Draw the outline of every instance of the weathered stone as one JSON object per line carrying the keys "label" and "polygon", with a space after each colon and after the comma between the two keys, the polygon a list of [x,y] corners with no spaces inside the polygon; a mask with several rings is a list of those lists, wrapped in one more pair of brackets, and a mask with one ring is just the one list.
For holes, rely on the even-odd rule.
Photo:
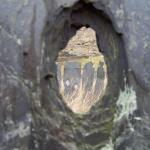
{"label": "weathered stone", "polygon": [[[22,0],[1,0],[0,5],[0,73],[0,145],[0,150],[13,150],[17,149],[22,150],[44,150],[51,149],[56,150],[63,149],[94,150],[99,149],[106,144],[110,137],[113,139],[114,149],[119,150],[124,150],[128,149],[135,150],[150,150],[150,145],[149,141],[150,130],[149,118],[150,112],[150,100],[150,63],[149,59],[150,53],[150,44],[149,46],[150,36],[149,32],[150,12],[150,2],[147,0],[126,0],[122,1],[118,0],[87,0],[78,2],[77,0]],[[58,55],[59,50],[65,47],[68,41],[75,33],[79,27],[87,24],[95,30],[97,34],[97,43],[104,55],[106,63],[108,67],[108,85],[101,104],[97,103],[87,115],[79,116],[72,113],[64,104],[58,91],[58,87],[56,79],[56,68],[55,61]],[[125,86],[133,88],[128,90],[129,94],[136,93],[137,110],[128,116],[124,116],[117,121],[113,121],[116,103],[121,89],[126,94]],[[107,135],[102,144],[101,141],[94,143],[89,138],[85,141],[88,134],[93,132]],[[128,101],[128,97],[124,101]]]}

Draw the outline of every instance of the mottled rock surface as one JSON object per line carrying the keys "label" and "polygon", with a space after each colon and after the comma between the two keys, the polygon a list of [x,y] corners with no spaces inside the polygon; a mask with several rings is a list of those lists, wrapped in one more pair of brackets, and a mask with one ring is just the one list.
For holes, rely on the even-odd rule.
{"label": "mottled rock surface", "polygon": [[[0,102],[0,150],[93,150],[108,149],[108,142],[111,136],[112,141],[111,144],[115,150],[150,150],[150,100],[150,42],[150,28],[149,24],[150,20],[150,1],[148,0],[89,0],[80,1],[74,0],[12,0],[1,0],[0,3]],[[108,67],[108,85],[104,96],[101,103],[97,103],[88,114],[82,116],[73,114],[64,104],[58,91],[58,85],[56,79],[56,68],[55,61],[58,55],[59,50],[64,48],[68,41],[75,33],[77,29],[84,25],[88,25],[96,31],[98,44],[99,48],[104,55],[106,63]]]}
{"label": "mottled rock surface", "polygon": [[69,40],[65,48],[59,52],[60,57],[62,56],[67,57],[67,55],[80,56],[87,56],[100,55],[97,44],[96,39],[96,34],[94,30],[89,27],[81,27],[81,28],[77,30],[76,34]]}

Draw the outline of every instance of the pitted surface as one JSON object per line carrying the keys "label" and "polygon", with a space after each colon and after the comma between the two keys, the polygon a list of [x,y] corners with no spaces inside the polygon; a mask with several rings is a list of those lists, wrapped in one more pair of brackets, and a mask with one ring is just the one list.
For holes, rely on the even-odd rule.
{"label": "pitted surface", "polygon": [[[78,116],[74,116],[65,106],[61,101],[55,76],[56,68],[54,63],[58,54],[58,50],[65,46],[61,43],[63,37],[61,37],[69,25],[65,20],[70,19],[68,11],[72,11],[77,0],[35,0],[31,1],[27,0],[1,0],[0,5],[0,66],[1,70],[0,87],[0,116],[1,123],[0,132],[0,149],[4,150],[17,149],[31,149],[46,150],[54,143],[54,149],[96,150],[99,149],[106,144],[112,131],[114,145],[116,150],[134,149],[138,150],[149,150],[150,144],[149,142],[150,126],[148,122],[150,112],[149,105],[150,77],[150,61],[149,63],[150,47],[149,43],[150,39],[149,28],[150,16],[150,2],[147,0],[126,0],[122,1],[118,0],[85,0],[85,3],[90,3],[96,11],[91,11],[92,17],[98,37],[98,44],[104,53],[107,65],[113,64],[109,69],[110,78],[109,87],[105,97],[104,102],[102,107],[105,113],[100,113],[98,106],[94,108],[88,116],[84,118]],[[123,119],[112,129],[112,125],[108,124],[112,118],[113,111],[109,111],[112,107],[111,102],[116,102],[120,89],[125,86],[122,78],[127,81],[127,85],[132,86],[136,94],[137,109],[129,120]],[[129,126],[124,126],[130,122],[134,129],[132,133]],[[100,29],[97,25],[103,26],[103,36]],[[128,70],[123,76],[122,68]],[[80,14],[79,21],[85,21]],[[121,63],[115,68],[117,62]],[[116,46],[120,42],[122,46]],[[108,99],[107,95],[113,96]],[[7,145],[4,139],[7,139]],[[108,33],[111,38],[108,38]],[[123,40],[120,41],[120,36]],[[112,49],[115,51],[108,51]],[[109,40],[111,41],[109,46]],[[127,60],[128,64],[125,63]]]}

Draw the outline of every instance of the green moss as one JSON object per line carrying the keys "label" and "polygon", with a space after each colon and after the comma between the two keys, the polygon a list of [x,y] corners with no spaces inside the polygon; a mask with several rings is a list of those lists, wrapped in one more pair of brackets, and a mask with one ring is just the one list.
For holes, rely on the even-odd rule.
{"label": "green moss", "polygon": [[105,132],[108,132],[106,133],[111,134],[113,126],[113,117],[112,120],[106,124],[106,128]]}
{"label": "green moss", "polygon": [[118,58],[119,50],[118,44],[116,39],[114,38],[116,37],[110,36],[110,44],[113,50],[113,58],[111,59],[117,59]]}
{"label": "green moss", "polygon": [[130,87],[126,86],[124,91],[120,91],[120,93],[119,97],[117,101],[117,110],[115,118],[115,121],[118,121],[124,117],[126,117],[128,120],[128,116],[134,112],[137,108],[136,95],[135,91]]}

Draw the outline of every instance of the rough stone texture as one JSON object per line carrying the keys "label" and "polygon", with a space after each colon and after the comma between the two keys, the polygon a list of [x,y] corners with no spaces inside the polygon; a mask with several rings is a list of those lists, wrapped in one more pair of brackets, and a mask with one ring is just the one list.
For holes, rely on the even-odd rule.
{"label": "rough stone texture", "polygon": [[[150,13],[150,0],[85,0],[85,2],[76,4],[77,0],[21,0],[1,0],[0,5],[0,73],[0,150],[46,150],[50,149],[55,150],[98,150],[105,145],[112,135],[115,150],[150,150],[150,108],[149,110],[150,102],[150,47],[149,43],[150,39],[149,31]],[[58,86],[56,80],[56,67],[54,63],[60,49],[62,49],[75,32],[77,27],[88,24],[97,32],[98,44],[104,54],[108,69],[109,80],[107,89],[102,103],[95,106],[87,116],[79,116],[75,115],[64,105],[58,92]],[[121,88],[123,91],[126,84],[132,87],[136,94],[137,110],[127,118],[123,118],[112,128],[115,105]]]}
{"label": "rough stone texture", "polygon": [[70,55],[81,56],[85,56],[90,55],[90,56],[95,55],[97,55],[95,54],[100,55],[96,41],[96,34],[94,30],[89,27],[82,27],[78,30],[77,30],[76,34],[68,41],[67,45],[64,49],[59,52],[60,57],[61,56],[65,56],[64,57],[68,55],[65,55],[65,53],[69,55],[70,53]]}

